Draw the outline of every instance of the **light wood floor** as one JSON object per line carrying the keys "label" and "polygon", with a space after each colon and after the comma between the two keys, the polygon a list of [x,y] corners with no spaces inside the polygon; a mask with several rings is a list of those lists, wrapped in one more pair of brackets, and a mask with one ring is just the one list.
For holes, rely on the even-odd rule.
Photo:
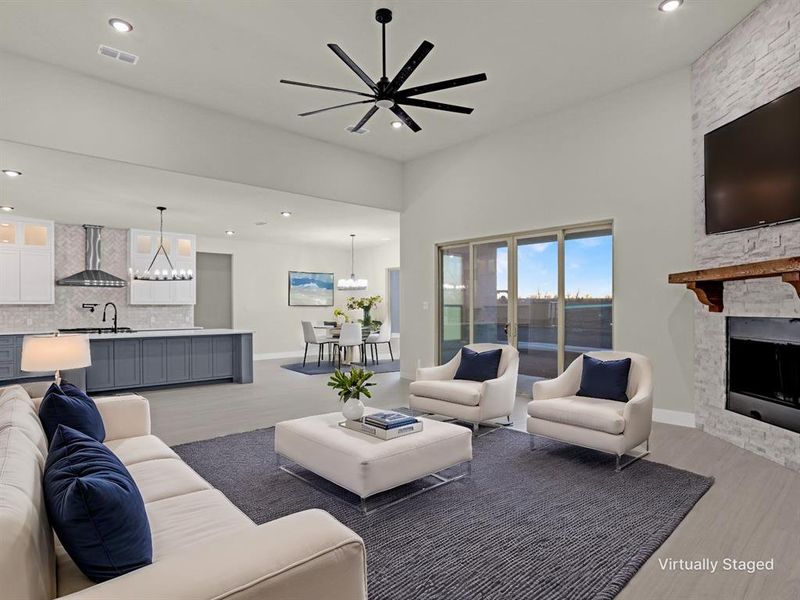
{"label": "light wood floor", "polygon": [[[649,459],[716,478],[715,483],[670,537],[648,561],[618,597],[622,600],[702,600],[709,599],[800,600],[800,475],[698,430],[656,423],[654,427]],[[255,369],[255,383],[250,385],[220,384],[148,391],[144,394],[150,399],[154,432],[170,445],[271,426],[284,419],[338,410],[335,394],[325,386],[327,375],[309,376],[279,368],[282,361],[257,361]],[[711,559],[721,561],[726,557],[742,560],[774,559],[775,571],[753,574],[717,570],[715,574],[661,570],[658,559]],[[396,373],[376,374],[375,398],[368,404],[386,408],[407,405],[407,383]],[[524,429],[527,398],[519,396],[514,415],[515,427]]]}

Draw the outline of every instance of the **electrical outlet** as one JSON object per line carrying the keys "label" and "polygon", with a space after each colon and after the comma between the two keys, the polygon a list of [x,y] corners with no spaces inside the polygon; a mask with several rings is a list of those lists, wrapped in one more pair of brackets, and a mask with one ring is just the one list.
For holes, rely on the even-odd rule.
{"label": "electrical outlet", "polygon": [[745,238],[744,245],[744,253],[749,253],[755,250],[756,244],[756,239],[753,235],[749,235]]}
{"label": "electrical outlet", "polygon": [[32,326],[33,324],[33,319],[31,318],[27,318],[26,323],[28,326]]}
{"label": "electrical outlet", "polygon": [[422,309],[427,311],[429,308],[429,302],[427,301],[423,301],[422,304]]}
{"label": "electrical outlet", "polygon": [[777,232],[773,232],[772,242],[772,246],[776,248],[780,247],[781,245],[781,236],[780,232],[775,231]]}

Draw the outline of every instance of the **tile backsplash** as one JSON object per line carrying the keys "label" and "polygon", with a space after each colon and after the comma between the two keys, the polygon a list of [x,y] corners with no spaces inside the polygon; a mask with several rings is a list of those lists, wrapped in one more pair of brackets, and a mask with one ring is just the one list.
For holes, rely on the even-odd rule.
{"label": "tile backsplash", "polygon": [[[194,306],[132,306],[127,303],[127,288],[100,288],[55,286],[55,303],[51,305],[0,305],[0,332],[23,331],[47,331],[59,328],[103,326],[101,321],[103,305],[107,302],[115,302],[119,312],[118,324],[136,329],[152,328],[189,327],[194,324]],[[85,235],[82,225],[55,224],[55,279],[60,279],[84,269],[84,253]],[[101,269],[123,278],[127,278],[127,230],[104,228],[101,235]],[[80,307],[84,303],[94,303],[99,304],[94,313]]]}

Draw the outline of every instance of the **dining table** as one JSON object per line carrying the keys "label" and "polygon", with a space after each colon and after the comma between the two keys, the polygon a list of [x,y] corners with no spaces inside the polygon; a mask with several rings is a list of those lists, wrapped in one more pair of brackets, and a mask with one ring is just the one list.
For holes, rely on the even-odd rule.
{"label": "dining table", "polygon": [[[324,330],[327,332],[327,336],[333,341],[339,338],[341,330],[341,325],[315,325],[313,327],[318,330]],[[341,362],[348,365],[352,364],[364,366],[367,366],[367,361],[366,356],[361,356],[361,362],[353,361],[353,347],[347,347]],[[371,327],[367,326],[362,326],[362,342],[365,342],[367,338],[373,331]],[[333,360],[332,353],[329,353],[330,360]]]}

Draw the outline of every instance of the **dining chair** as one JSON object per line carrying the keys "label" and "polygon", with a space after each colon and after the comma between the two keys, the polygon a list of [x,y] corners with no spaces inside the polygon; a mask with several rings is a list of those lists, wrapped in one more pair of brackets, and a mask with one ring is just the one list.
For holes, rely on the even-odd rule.
{"label": "dining chair", "polygon": [[[362,332],[362,328],[361,323],[346,323],[342,325],[338,340],[334,341],[334,347],[338,356],[338,367],[341,368],[342,358],[342,351],[346,351],[350,348],[352,353],[357,346],[360,349],[362,360],[364,360],[365,353],[364,348],[364,338]],[[355,357],[351,355],[351,361]]]}
{"label": "dining chair", "polygon": [[393,354],[391,344],[391,325],[388,321],[382,323],[378,332],[372,333],[366,338],[365,342],[370,348],[370,353],[374,364],[379,364],[379,344],[387,344],[390,354],[391,359],[393,362]]}
{"label": "dining chair", "polygon": [[333,340],[327,336],[327,332],[319,334],[311,321],[301,321],[305,345],[303,364],[305,368],[309,344],[314,344],[318,345],[318,359],[317,366],[320,366],[323,356],[325,346],[333,343]]}

